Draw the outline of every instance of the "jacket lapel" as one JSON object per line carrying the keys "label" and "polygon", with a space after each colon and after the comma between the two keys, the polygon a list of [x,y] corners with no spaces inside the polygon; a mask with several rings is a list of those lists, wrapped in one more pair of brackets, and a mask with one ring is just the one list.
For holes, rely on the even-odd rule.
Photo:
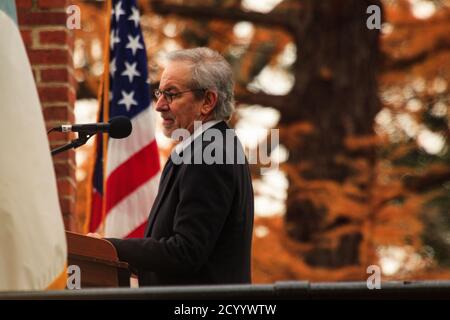
{"label": "jacket lapel", "polygon": [[151,210],[149,215],[149,219],[144,235],[144,237],[148,236],[162,201],[165,195],[166,190],[172,177],[174,173],[174,167],[173,163],[169,156],[169,158],[165,166],[162,174],[157,196]]}
{"label": "jacket lapel", "polygon": [[[154,222],[159,210],[159,208],[163,200],[166,195],[166,190],[175,172],[176,167],[171,160],[171,156],[170,156],[163,170],[157,196],[155,200],[149,215],[149,218],[144,235],[144,237],[148,237],[152,228]],[[210,128],[215,128],[223,131],[228,128],[226,122],[222,121]],[[203,133],[194,139],[202,139]],[[182,157],[183,155],[182,151],[179,156]]]}

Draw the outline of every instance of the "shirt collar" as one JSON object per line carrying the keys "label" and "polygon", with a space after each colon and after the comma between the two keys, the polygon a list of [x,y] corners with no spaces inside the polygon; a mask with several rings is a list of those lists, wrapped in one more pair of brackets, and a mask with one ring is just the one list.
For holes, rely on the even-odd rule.
{"label": "shirt collar", "polygon": [[205,131],[211,127],[222,121],[223,120],[210,120],[202,124],[196,128],[194,130],[193,134],[192,134],[188,137],[175,146],[175,152],[179,155],[185,148],[189,146],[191,142]]}

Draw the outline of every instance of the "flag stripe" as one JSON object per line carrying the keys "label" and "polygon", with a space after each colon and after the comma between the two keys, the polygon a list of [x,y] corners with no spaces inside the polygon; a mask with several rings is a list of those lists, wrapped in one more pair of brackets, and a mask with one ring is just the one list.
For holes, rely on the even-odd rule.
{"label": "flag stripe", "polygon": [[93,191],[91,203],[92,212],[89,223],[89,231],[98,231],[98,227],[99,228],[102,221],[102,210],[103,198],[101,194],[94,188],[93,187]]}
{"label": "flag stripe", "polygon": [[[124,162],[132,155],[148,145],[149,142],[155,139],[153,131],[149,129],[149,125],[153,120],[152,109],[149,107],[131,119],[132,126],[133,130],[129,137],[125,139],[110,139],[108,143],[109,150],[114,150],[108,158],[107,169],[106,174],[109,175],[120,165]],[[154,153],[152,158],[158,159],[158,153]]]}
{"label": "flag stripe", "polygon": [[107,179],[108,198],[106,200],[106,210],[107,212],[126,197],[130,195],[134,191],[158,172],[160,167],[159,160],[156,162],[149,161],[153,154],[158,153],[156,142],[154,139],[153,141],[115,169],[115,171],[111,173]]}
{"label": "flag stripe", "polygon": [[129,234],[131,230],[134,230],[147,220],[149,213],[157,192],[160,175],[159,173],[122,201],[109,211],[106,217],[105,224],[105,228],[109,230],[108,235],[110,237],[118,237],[120,238],[125,237]]}
{"label": "flag stripe", "polygon": [[144,236],[145,229],[147,224],[147,222],[144,222],[137,228],[127,235],[126,238],[140,238]]}

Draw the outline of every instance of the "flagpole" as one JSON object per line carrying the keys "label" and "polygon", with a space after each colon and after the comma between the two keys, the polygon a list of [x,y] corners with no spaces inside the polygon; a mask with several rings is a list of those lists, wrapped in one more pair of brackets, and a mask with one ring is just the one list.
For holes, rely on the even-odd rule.
{"label": "flagpole", "polygon": [[[107,32],[105,36],[105,51],[104,58],[105,56],[104,65],[104,75],[103,79],[104,83],[103,92],[103,113],[105,123],[109,120],[109,89],[110,85],[109,76],[110,46],[109,39],[110,39],[109,35],[111,30],[111,24],[112,0],[107,0],[107,13],[109,17],[107,25]],[[104,235],[105,231],[106,204],[107,190],[106,178],[107,166],[107,160],[108,156],[107,152],[108,148],[108,135],[104,134],[103,137],[103,182],[102,213],[101,234]]]}
{"label": "flagpole", "polygon": [[[98,120],[103,109],[103,117],[102,122],[107,122],[109,117],[109,61],[110,55],[109,44],[110,46],[109,36],[111,25],[112,0],[106,0],[106,6],[107,18],[104,45],[103,60],[104,64],[103,73],[97,96],[99,105],[98,107],[97,118]],[[93,147],[94,157],[90,172],[89,181],[91,181],[90,188],[87,199],[87,208],[86,212],[89,212],[85,222],[84,228],[85,232],[89,232],[89,229],[92,213],[93,176],[95,169],[97,150],[97,139],[103,139],[103,183],[102,212],[102,217],[100,227],[100,233],[104,235],[104,221],[106,214],[106,174],[107,144],[107,135],[97,135],[96,138],[94,148]]]}

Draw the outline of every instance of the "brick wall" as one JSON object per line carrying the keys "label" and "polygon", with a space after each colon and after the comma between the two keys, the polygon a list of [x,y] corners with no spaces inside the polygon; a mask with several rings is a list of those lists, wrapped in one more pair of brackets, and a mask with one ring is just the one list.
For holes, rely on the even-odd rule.
{"label": "brick wall", "polygon": [[[72,4],[70,0],[16,0],[19,26],[32,67],[37,86],[47,128],[74,121],[74,105],[76,97],[75,84],[73,73],[73,50],[74,44],[73,31],[66,28],[66,7]],[[60,203],[66,229],[73,230],[73,223],[74,219],[76,186],[75,173],[75,154],[72,149],[53,158],[57,181]],[[53,133],[49,135],[51,147],[54,148],[68,142],[74,137],[69,134]]]}

